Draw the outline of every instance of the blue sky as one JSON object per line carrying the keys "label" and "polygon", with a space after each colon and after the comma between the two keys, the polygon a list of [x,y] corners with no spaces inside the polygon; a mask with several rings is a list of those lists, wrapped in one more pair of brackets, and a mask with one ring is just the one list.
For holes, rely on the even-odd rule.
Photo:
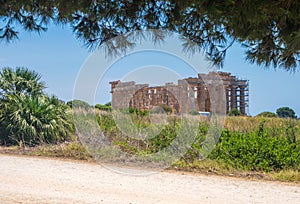
{"label": "blue sky", "polygon": [[[67,27],[62,28],[51,24],[48,31],[39,35],[35,33],[27,33],[22,31],[17,41],[10,43],[1,42],[0,57],[0,67],[4,67],[8,66],[12,67],[21,66],[27,67],[36,71],[42,75],[42,79],[47,83],[47,93],[55,95],[61,99],[67,101],[72,99],[74,86],[76,78],[81,68],[90,54],[80,41],[76,39],[71,30]],[[246,63],[244,59],[243,49],[238,45],[234,45],[227,54],[224,69],[221,71],[227,71],[241,78],[249,80],[249,89],[250,93],[249,110],[250,115],[255,115],[263,111],[270,111],[275,112],[277,108],[285,106],[293,108],[298,116],[300,113],[300,97],[299,93],[300,83],[300,74],[298,70],[293,74],[279,69],[275,70],[273,68],[267,69]],[[97,90],[96,103],[104,103],[110,100],[109,86],[107,80],[118,80],[122,74],[124,79],[131,79],[130,75],[130,71],[140,65],[134,61],[126,60],[121,63],[124,69],[116,68],[115,71],[107,72],[107,79],[102,81]],[[171,65],[178,68],[174,68],[180,71],[180,76],[186,77],[190,76],[194,78],[196,73],[187,68],[179,62],[175,62]],[[155,79],[155,75],[159,75],[159,68],[152,67]],[[155,61],[159,61],[159,57],[154,54],[150,60]]]}

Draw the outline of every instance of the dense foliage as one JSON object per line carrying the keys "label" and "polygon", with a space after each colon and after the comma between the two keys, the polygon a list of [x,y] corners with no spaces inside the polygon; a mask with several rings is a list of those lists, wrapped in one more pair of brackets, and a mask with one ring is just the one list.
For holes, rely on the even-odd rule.
{"label": "dense foliage", "polygon": [[295,143],[288,140],[288,138],[284,138],[279,136],[275,137],[271,137],[268,133],[263,130],[260,132],[255,132],[255,131],[247,133],[232,132],[225,130],[222,135],[218,144],[210,156],[210,158],[223,161],[239,169],[259,171],[266,171],[288,169],[290,168],[297,169],[300,167],[300,143]]}
{"label": "dense foliage", "polygon": [[29,145],[31,146],[46,143],[55,143],[60,141],[64,141],[70,138],[70,135],[73,128],[67,112],[67,106],[65,105],[54,96],[50,97],[43,92],[44,87],[44,83],[40,81],[40,75],[25,68],[16,68],[15,70],[10,68],[3,68],[0,73],[0,91],[1,95],[0,102],[0,144],[12,145],[10,144]]}
{"label": "dense foliage", "polygon": [[297,116],[295,114],[294,110],[288,107],[280,107],[282,108],[278,108],[276,111],[276,112],[278,116],[278,117],[285,118],[297,118]]}
{"label": "dense foliage", "polygon": [[8,95],[19,95],[21,94],[33,96],[37,95],[42,94],[43,90],[45,87],[45,83],[41,81],[41,76],[37,73],[28,69],[20,67],[18,67],[14,70],[8,67],[1,69],[0,76],[0,95],[1,99],[6,99],[4,98]]}
{"label": "dense foliage", "polygon": [[[208,156],[209,159],[223,162],[237,169],[259,171],[277,171],[285,169],[294,169],[296,170],[300,168],[300,122],[293,119],[267,118],[228,117],[225,126],[218,143],[214,149]],[[109,139],[114,146],[131,155],[136,155],[153,154],[157,152],[162,151],[177,137],[182,124],[180,118],[172,117],[168,117],[168,123],[161,126],[162,128],[159,134],[153,136],[146,140],[140,140],[133,137],[120,130],[110,114],[100,115],[97,118],[101,129]],[[182,158],[184,161],[193,163],[194,161],[202,158],[203,146],[205,139],[209,131],[210,126],[207,118],[202,118],[199,122],[194,141],[190,148]],[[159,127],[157,126],[151,126],[148,116],[142,117],[135,117],[132,114],[131,119],[137,128],[153,127],[151,130]],[[106,154],[108,157],[110,154]]]}
{"label": "dense foliage", "polygon": [[237,0],[217,1],[205,0],[201,1],[189,0],[185,1],[177,0],[149,0],[135,1],[121,0],[107,1],[101,0],[87,1],[81,0],[77,1],[61,0],[46,1],[28,0],[23,1],[9,0],[2,0],[0,6],[0,38],[9,42],[17,38],[19,33],[18,28],[28,31],[34,31],[41,32],[47,30],[47,25],[52,21],[59,24],[71,26],[76,37],[84,42],[87,47],[93,48],[103,44],[110,39],[123,34],[125,35],[118,41],[106,44],[111,54],[118,49],[122,50],[133,45],[132,37],[143,37],[136,32],[134,36],[126,34],[127,32],[153,29],[153,41],[163,40],[167,34],[158,31],[166,30],[177,33],[191,40],[184,42],[185,50],[192,52],[201,48],[206,52],[208,58],[217,65],[222,66],[227,50],[236,42],[244,46],[246,58],[249,62],[265,66],[279,66],[292,71],[299,65],[300,35],[300,2],[287,0],[268,1],[264,0]]}
{"label": "dense foliage", "polygon": [[95,107],[96,108],[100,110],[107,111],[111,111],[112,109],[113,108],[109,105],[103,104],[105,105],[101,104],[96,104]]}

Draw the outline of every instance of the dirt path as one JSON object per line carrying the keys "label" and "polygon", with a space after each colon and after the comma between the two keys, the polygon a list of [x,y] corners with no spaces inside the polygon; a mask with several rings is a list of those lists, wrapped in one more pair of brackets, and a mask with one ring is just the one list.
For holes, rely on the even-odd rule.
{"label": "dirt path", "polygon": [[162,172],[146,176],[136,176],[120,174],[114,172],[95,164],[28,157],[20,157],[0,155],[0,203],[128,203],[205,203],[269,203],[273,204],[278,203],[295,203],[300,204],[300,186],[292,185],[286,185],[270,182],[247,181],[236,179],[187,174]]}

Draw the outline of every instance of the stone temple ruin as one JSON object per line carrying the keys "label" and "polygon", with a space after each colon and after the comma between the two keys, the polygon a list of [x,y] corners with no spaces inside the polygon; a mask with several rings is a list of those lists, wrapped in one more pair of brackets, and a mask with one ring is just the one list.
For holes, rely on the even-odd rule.
{"label": "stone temple ruin", "polygon": [[236,107],[243,115],[247,115],[248,101],[248,81],[239,79],[226,72],[210,72],[207,74],[198,74],[198,77],[179,80],[177,85],[173,83],[167,83],[162,86],[149,87],[149,84],[137,84],[133,81],[129,82],[114,81],[110,82],[111,86],[112,100],[113,109],[126,108],[132,107],[141,110],[149,110],[161,104],[165,104],[172,108],[172,113],[188,113],[192,110],[221,114],[226,114]]}

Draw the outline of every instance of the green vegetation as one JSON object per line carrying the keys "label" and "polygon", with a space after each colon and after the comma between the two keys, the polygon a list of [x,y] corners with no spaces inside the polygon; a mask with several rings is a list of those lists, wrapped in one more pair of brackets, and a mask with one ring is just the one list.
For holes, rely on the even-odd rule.
{"label": "green vegetation", "polygon": [[144,116],[149,115],[149,111],[147,110],[141,110],[134,108],[130,107],[126,112],[128,111],[128,113],[133,114],[140,116]]}
{"label": "green vegetation", "polygon": [[[228,117],[225,124],[225,128],[222,132],[220,139],[216,146],[206,159],[200,159],[203,152],[203,142],[210,128],[209,119],[203,120],[199,117],[199,124],[195,134],[194,142],[184,155],[169,168],[174,169],[196,171],[212,174],[227,175],[274,180],[299,182],[300,174],[300,120],[291,119],[250,117]],[[134,124],[127,129],[127,123],[123,124],[122,131],[117,126],[115,120],[110,112],[96,110],[96,118],[98,126],[117,150],[112,148],[96,149],[98,158],[109,159],[113,158],[119,161],[130,161],[130,155],[135,158],[137,156],[143,158],[147,155],[162,151],[172,143],[178,135],[181,126],[187,126],[187,124],[180,122],[180,118],[173,116],[168,117],[167,124],[150,125],[149,115],[128,114]],[[39,146],[34,149],[30,149],[24,154],[34,155],[55,156],[79,159],[92,160],[87,152],[91,153],[91,149],[86,150],[81,144],[75,141],[68,144],[49,146]],[[147,133],[153,136],[146,139],[140,139],[132,136],[144,133],[136,130],[140,128],[147,128]],[[86,128],[86,132],[93,128],[85,116],[83,128]],[[118,151],[126,152],[129,156],[125,158],[120,155]],[[191,128],[187,127],[184,132]],[[159,129],[158,133],[155,128]],[[197,118],[197,116],[190,116]]]}
{"label": "green vegetation", "polygon": [[[271,120],[261,120],[258,118],[250,118],[255,122],[250,129],[240,126],[238,130],[230,128],[231,122],[226,122],[226,127],[222,132],[219,142],[214,150],[209,156],[210,160],[221,161],[237,169],[252,171],[261,171],[265,172],[289,169],[297,170],[300,166],[300,122],[293,120],[278,119],[276,124]],[[114,128],[115,124],[111,116],[107,115],[104,117],[98,117],[100,127],[112,141],[115,145],[120,147],[124,151],[126,151],[131,154],[139,154],[143,152],[152,153],[160,151],[169,145],[174,139],[178,135],[178,131],[180,127],[180,120],[175,118],[169,118],[169,123],[155,136],[148,140],[137,140],[122,133],[118,128]],[[209,125],[206,121],[201,121],[199,125],[194,142],[191,149],[184,156],[184,160],[192,163],[197,160],[199,155],[202,151],[202,143],[208,131]],[[141,127],[150,125],[147,120],[142,120],[137,120],[133,122]],[[228,120],[232,122],[239,120],[246,120],[251,119],[246,117],[242,117],[238,119],[230,118]],[[238,124],[246,124],[247,122]],[[278,127],[277,125],[283,125]]]}
{"label": "green vegetation", "polygon": [[285,118],[297,118],[297,116],[295,114],[294,110],[288,107],[280,107],[282,108],[278,108],[276,111],[276,112],[278,116],[278,117]]}
{"label": "green vegetation", "polygon": [[100,110],[107,111],[111,111],[112,110],[111,106],[104,105],[100,104],[96,104],[95,107],[96,108]]}
{"label": "green vegetation", "polygon": [[275,171],[292,168],[292,169],[297,170],[300,166],[300,147],[299,143],[290,142],[288,138],[276,137],[270,137],[266,131],[262,128],[261,132],[251,132],[246,134],[234,132],[224,131],[217,146],[211,154],[210,158],[214,160],[220,160],[231,165],[238,169],[256,171]]}
{"label": "green vegetation", "polygon": [[227,114],[230,116],[240,116],[241,114],[240,110],[236,109],[238,108],[234,108]]}
{"label": "green vegetation", "polygon": [[260,113],[256,116],[259,117],[277,117],[277,114],[272,112],[266,111],[261,113]]}
{"label": "green vegetation", "polygon": [[111,111],[112,109],[112,107],[111,102],[109,102],[103,105],[101,104],[96,104],[95,107],[96,108],[100,110],[107,111]]}
{"label": "green vegetation", "polygon": [[32,146],[47,143],[55,143],[65,141],[69,139],[73,128],[73,126],[67,113],[67,106],[66,106],[54,96],[49,97],[42,91],[45,87],[44,83],[40,81],[40,75],[25,68],[17,68],[14,70],[10,68],[3,68],[0,73],[0,144],[11,145],[17,144],[24,147],[27,145]]}
{"label": "green vegetation", "polygon": [[299,14],[300,2],[296,1],[279,0],[272,3],[266,0],[217,1],[205,0],[200,1],[188,0],[164,0],[158,1],[146,0],[132,1],[116,0],[107,2],[98,0],[92,1],[81,0],[75,1],[63,0],[41,1],[23,1],[7,0],[0,3],[0,18],[2,22],[0,29],[0,39],[9,42],[17,39],[21,30],[40,32],[46,31],[49,23],[53,22],[64,25],[70,25],[76,37],[90,48],[95,48],[117,36],[122,36],[121,40],[106,44],[110,54],[117,54],[135,45],[135,39],[146,37],[138,31],[135,36],[126,34],[133,31],[150,30],[152,41],[160,41],[168,37],[169,33],[158,32],[167,31],[174,32],[188,39],[187,42],[183,42],[184,50],[192,53],[202,49],[213,63],[222,67],[228,50],[235,43],[243,45],[246,60],[251,63],[255,63],[264,67],[278,67],[288,70],[295,70],[299,64],[300,36],[299,25],[300,19]]}
{"label": "green vegetation", "polygon": [[71,108],[78,108],[89,109],[91,107],[87,102],[80,100],[77,99],[77,100],[68,101],[66,104],[67,105]]}

